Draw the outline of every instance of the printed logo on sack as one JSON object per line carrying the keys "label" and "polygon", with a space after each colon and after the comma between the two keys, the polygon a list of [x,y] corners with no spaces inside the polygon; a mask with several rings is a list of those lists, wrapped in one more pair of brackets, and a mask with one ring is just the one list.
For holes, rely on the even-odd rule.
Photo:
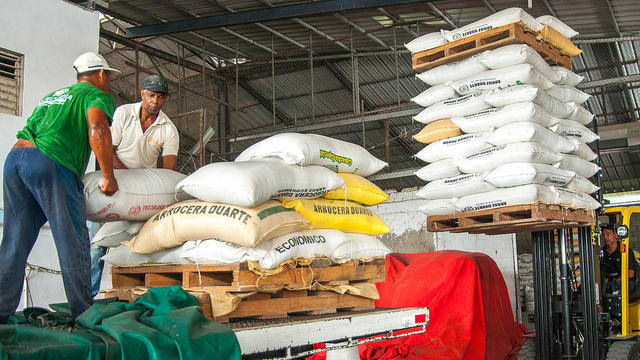
{"label": "printed logo on sack", "polygon": [[113,203],[109,203],[109,204],[100,210],[95,213],[95,215],[101,215],[106,213],[110,208],[114,207],[114,205]]}
{"label": "printed logo on sack", "polygon": [[337,162],[338,164],[343,163],[349,166],[352,166],[353,162],[354,161],[350,158],[345,156],[341,156],[333,153],[330,151],[320,149],[320,159],[325,158],[330,160],[333,162]]}
{"label": "printed logo on sack", "polygon": [[457,40],[461,39],[462,35],[458,33],[456,33],[455,35],[454,33],[453,39],[454,41]]}
{"label": "printed logo on sack", "polygon": [[110,213],[112,214],[107,214],[105,217],[108,219],[115,220],[120,219],[120,215],[116,213]]}
{"label": "printed logo on sack", "polygon": [[131,207],[128,213],[130,215],[135,215],[139,214],[141,210],[140,206],[136,206],[138,205]]}
{"label": "printed logo on sack", "polygon": [[469,86],[467,85],[464,85],[460,86],[459,90],[461,93],[465,93],[469,91]]}
{"label": "printed logo on sack", "polygon": [[462,210],[465,212],[467,212],[475,210],[473,206],[467,206]]}

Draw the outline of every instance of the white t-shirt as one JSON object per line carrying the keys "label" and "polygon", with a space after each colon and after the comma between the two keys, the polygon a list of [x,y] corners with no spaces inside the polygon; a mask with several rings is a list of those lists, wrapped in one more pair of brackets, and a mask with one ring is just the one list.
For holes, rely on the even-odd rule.
{"label": "white t-shirt", "polygon": [[120,106],[115,110],[111,127],[112,141],[112,145],[117,146],[116,154],[121,161],[130,169],[153,168],[157,168],[157,160],[162,150],[162,156],[173,155],[177,155],[179,146],[179,134],[177,129],[163,111],[160,111],[154,123],[143,133],[140,120],[140,111],[142,102],[127,104]]}

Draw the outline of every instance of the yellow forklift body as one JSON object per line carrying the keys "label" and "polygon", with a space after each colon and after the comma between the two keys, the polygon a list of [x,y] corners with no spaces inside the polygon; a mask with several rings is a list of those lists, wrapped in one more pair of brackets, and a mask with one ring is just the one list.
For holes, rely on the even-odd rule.
{"label": "yellow forklift body", "polygon": [[[622,326],[620,337],[624,337],[633,334],[640,334],[640,300],[629,305],[628,280],[628,271],[621,271],[621,278],[622,318],[621,320],[622,324],[630,324],[627,326]],[[610,215],[616,215],[616,225],[626,225],[630,233],[631,229],[630,219],[632,214],[636,213],[640,213],[640,206],[619,206],[615,207],[610,207],[605,209],[605,214]],[[625,250],[629,248],[629,236],[621,240],[621,250],[622,256],[621,267],[628,270],[628,251]]]}

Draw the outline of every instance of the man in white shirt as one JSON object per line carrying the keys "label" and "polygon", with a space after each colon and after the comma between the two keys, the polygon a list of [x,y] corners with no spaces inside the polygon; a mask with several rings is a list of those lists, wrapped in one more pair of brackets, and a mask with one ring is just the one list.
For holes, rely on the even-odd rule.
{"label": "man in white shirt", "polygon": [[142,102],[122,105],[115,110],[113,123],[111,127],[113,150],[113,165],[115,169],[132,169],[153,168],[157,167],[158,158],[162,152],[162,160],[163,168],[176,171],[177,157],[179,145],[179,134],[176,127],[162,110],[163,105],[168,96],[168,86],[166,80],[161,75],[151,75],[143,80],[141,94]]}
{"label": "man in white shirt", "polygon": [[[113,149],[112,161],[114,169],[134,169],[157,168],[158,158],[162,154],[162,167],[176,171],[179,142],[179,134],[177,129],[168,117],[161,109],[168,96],[168,85],[166,79],[159,75],[151,75],[143,80],[141,90],[141,102],[122,105],[115,110],[111,127],[111,133]],[[106,254],[107,248],[97,245],[92,245],[91,252],[92,293],[94,297],[99,291],[104,263],[100,258]],[[102,224],[89,223],[90,236],[91,240]]]}

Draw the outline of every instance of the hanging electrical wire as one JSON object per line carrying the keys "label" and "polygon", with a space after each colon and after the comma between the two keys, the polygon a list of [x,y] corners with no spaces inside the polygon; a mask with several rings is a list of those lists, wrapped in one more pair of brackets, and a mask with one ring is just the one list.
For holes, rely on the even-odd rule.
{"label": "hanging electrical wire", "polygon": [[367,150],[371,150],[376,148],[382,145],[386,145],[388,143],[397,139],[409,137],[409,133],[406,127],[403,127],[399,134],[396,136],[391,138],[387,141],[385,141],[369,147],[366,147]]}

